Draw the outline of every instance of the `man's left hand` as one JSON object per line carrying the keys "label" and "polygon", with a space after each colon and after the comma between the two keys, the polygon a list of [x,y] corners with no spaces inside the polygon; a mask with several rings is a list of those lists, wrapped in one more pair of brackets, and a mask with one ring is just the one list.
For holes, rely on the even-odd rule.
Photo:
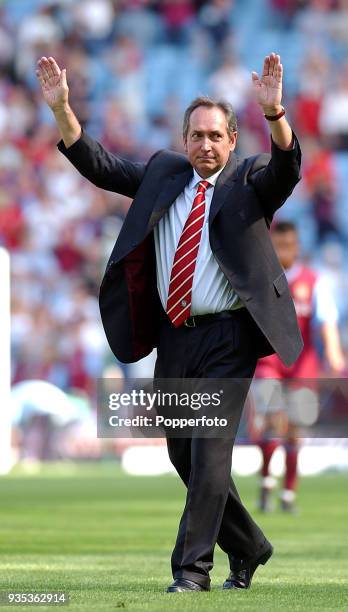
{"label": "man's left hand", "polygon": [[262,107],[264,114],[269,115],[275,115],[281,111],[282,87],[283,67],[280,61],[280,56],[272,52],[270,55],[265,57],[261,79],[256,72],[252,72],[252,83],[257,103]]}

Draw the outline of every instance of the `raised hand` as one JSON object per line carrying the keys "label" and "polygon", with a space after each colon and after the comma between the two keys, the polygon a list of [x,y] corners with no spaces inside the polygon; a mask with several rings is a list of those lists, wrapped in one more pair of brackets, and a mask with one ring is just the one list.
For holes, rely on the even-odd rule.
{"label": "raised hand", "polygon": [[66,69],[61,70],[53,57],[41,57],[37,63],[36,75],[41,85],[43,96],[49,107],[53,110],[63,107],[68,101],[69,88],[68,87],[66,77]]}
{"label": "raised hand", "polygon": [[282,84],[283,68],[280,62],[280,56],[272,52],[270,55],[265,57],[261,79],[256,72],[252,72],[252,81],[253,89],[255,94],[256,100],[266,114],[279,110],[281,104],[282,94]]}

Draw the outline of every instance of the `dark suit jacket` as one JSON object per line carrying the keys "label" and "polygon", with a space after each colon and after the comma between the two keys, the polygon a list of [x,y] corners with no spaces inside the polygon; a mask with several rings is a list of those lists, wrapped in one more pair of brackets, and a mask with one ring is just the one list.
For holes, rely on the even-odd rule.
{"label": "dark suit jacket", "polygon": [[[300,178],[300,166],[301,154],[298,142],[294,135],[294,149],[284,152],[272,143],[272,155],[263,154],[240,160],[232,153],[215,186],[209,217],[209,232],[211,249],[221,269],[253,318],[256,349],[259,356],[277,352],[285,365],[291,365],[301,352],[303,344],[286,278],[273,248],[269,233],[269,226],[274,213],[285,201]],[[147,163],[136,163],[123,160],[109,153],[83,131],[81,138],[67,149],[62,141],[57,145],[59,149],[85,177],[99,187],[134,198],[109,260],[100,290],[100,311],[107,339],[114,354],[122,362],[134,362],[147,355],[157,344],[161,307],[156,284],[155,256],[152,230],[166,211],[174,202],[192,176],[192,167],[184,155],[165,150],[157,152]]]}

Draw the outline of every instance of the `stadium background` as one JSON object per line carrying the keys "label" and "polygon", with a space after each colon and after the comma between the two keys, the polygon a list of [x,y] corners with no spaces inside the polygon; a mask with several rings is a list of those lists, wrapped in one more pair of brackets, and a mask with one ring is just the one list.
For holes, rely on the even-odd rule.
{"label": "stadium background", "polygon": [[[11,255],[11,368],[13,385],[35,379],[47,381],[73,396],[80,423],[64,438],[48,435],[53,421],[39,414],[19,426],[20,414],[13,430],[14,461],[22,460],[9,476],[1,479],[3,506],[0,529],[3,555],[2,585],[11,588],[69,588],[83,604],[75,609],[105,609],[130,605],[132,609],[167,609],[167,601],[157,599],[169,579],[168,560],[184,495],[179,483],[167,478],[131,480],[112,466],[91,463],[91,459],[120,456],[122,446],[95,440],[96,379],[104,375],[115,375],[114,360],[108,349],[99,318],[97,296],[104,265],[131,201],[126,198],[98,190],[81,178],[56,149],[58,134],[52,115],[42,99],[35,75],[35,64],[40,55],[52,55],[67,71],[71,105],[85,128],[111,151],[130,159],[145,160],[156,150],[167,147],[181,151],[181,123],[184,106],[199,93],[228,98],[237,111],[240,132],[237,152],[242,156],[270,149],[269,133],[250,91],[250,70],[260,71],[264,55],[273,50],[281,54],[285,72],[284,106],[303,148],[303,179],[277,217],[298,222],[304,257],[329,278],[339,309],[339,323],[346,355],[348,346],[348,4],[345,0],[32,0],[1,0],[0,9],[0,242]],[[276,577],[268,574],[264,585],[257,583],[247,609],[279,609],[279,596],[284,610],[345,608],[346,560],[341,538],[344,527],[346,475],[309,478],[299,500],[304,517],[294,525],[289,517],[264,517],[264,525],[275,539],[279,553]],[[133,366],[118,365],[117,377],[151,376],[152,358]],[[37,472],[37,459],[89,459],[89,463],[79,467],[72,463],[46,465]],[[240,489],[252,508],[256,482],[246,479]],[[157,556],[158,575],[149,575],[148,564]],[[340,562],[328,581],[326,561]],[[145,583],[148,597],[146,606],[142,598]],[[327,513],[333,518],[329,529],[325,519]],[[161,540],[161,546],[152,538],[153,530]],[[244,607],[239,594],[233,601]],[[217,576],[225,577],[222,563]],[[298,590],[297,599],[292,586],[296,581]],[[215,609],[212,600],[206,609]]]}
{"label": "stadium background", "polygon": [[[51,111],[44,102],[35,75],[35,64],[40,55],[53,55],[67,69],[71,104],[84,127],[111,151],[134,160],[146,160],[156,150],[167,147],[182,150],[181,127],[183,109],[199,92],[227,98],[235,107],[239,122],[238,153],[242,156],[270,149],[268,128],[250,91],[250,71],[261,69],[264,55],[274,49],[281,54],[285,70],[284,103],[291,123],[300,139],[303,151],[303,179],[277,217],[295,220],[299,227],[304,256],[327,275],[338,304],[343,345],[348,347],[348,265],[348,2],[341,0],[222,0],[204,1],[182,0],[88,0],[80,3],[72,0],[13,0],[0,3],[0,241],[11,254],[12,384],[33,379],[45,380],[74,395],[85,429],[59,449],[39,449],[36,430],[48,431],[44,418],[37,419],[27,449],[18,448],[19,456],[85,455],[102,452],[92,436],[98,379],[114,361],[106,342],[99,317],[97,295],[103,268],[131,201],[126,198],[99,190],[80,177],[56,149],[58,134]],[[118,377],[152,377],[153,356],[133,366],[119,366]]]}

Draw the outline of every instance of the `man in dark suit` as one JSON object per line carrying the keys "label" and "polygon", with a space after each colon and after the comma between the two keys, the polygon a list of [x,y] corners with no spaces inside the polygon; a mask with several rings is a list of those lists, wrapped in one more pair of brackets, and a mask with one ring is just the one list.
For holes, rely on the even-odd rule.
{"label": "man in dark suit", "polygon": [[[237,139],[237,122],[231,105],[204,97],[196,99],[185,112],[183,134],[187,156],[168,151],[157,152],[146,164],[129,162],[107,152],[84,132],[69,105],[65,70],[61,71],[53,58],[40,58],[37,73],[45,99],[53,111],[62,137],[58,147],[82,174],[99,187],[126,195],[134,199],[110,258],[100,290],[101,316],[109,344],[117,358],[124,362],[136,361],[157,347],[155,378],[180,379],[252,379],[258,357],[276,352],[286,365],[293,364],[302,349],[302,341],[286,279],[273,248],[268,231],[274,212],[284,203],[298,181],[301,155],[298,142],[288,123],[282,105],[282,67],[279,56],[273,53],[265,58],[262,76],[252,73],[252,80],[256,98],[269,124],[272,138],[272,153],[239,160],[234,153]],[[173,592],[209,590],[215,542],[228,554],[231,572],[224,584],[225,589],[249,587],[256,568],[272,555],[272,546],[244,508],[231,477],[231,456],[236,431],[228,438],[167,438],[169,457],[188,489],[186,503],[172,557],[173,584],[166,590]],[[240,415],[241,405],[232,408]]]}

